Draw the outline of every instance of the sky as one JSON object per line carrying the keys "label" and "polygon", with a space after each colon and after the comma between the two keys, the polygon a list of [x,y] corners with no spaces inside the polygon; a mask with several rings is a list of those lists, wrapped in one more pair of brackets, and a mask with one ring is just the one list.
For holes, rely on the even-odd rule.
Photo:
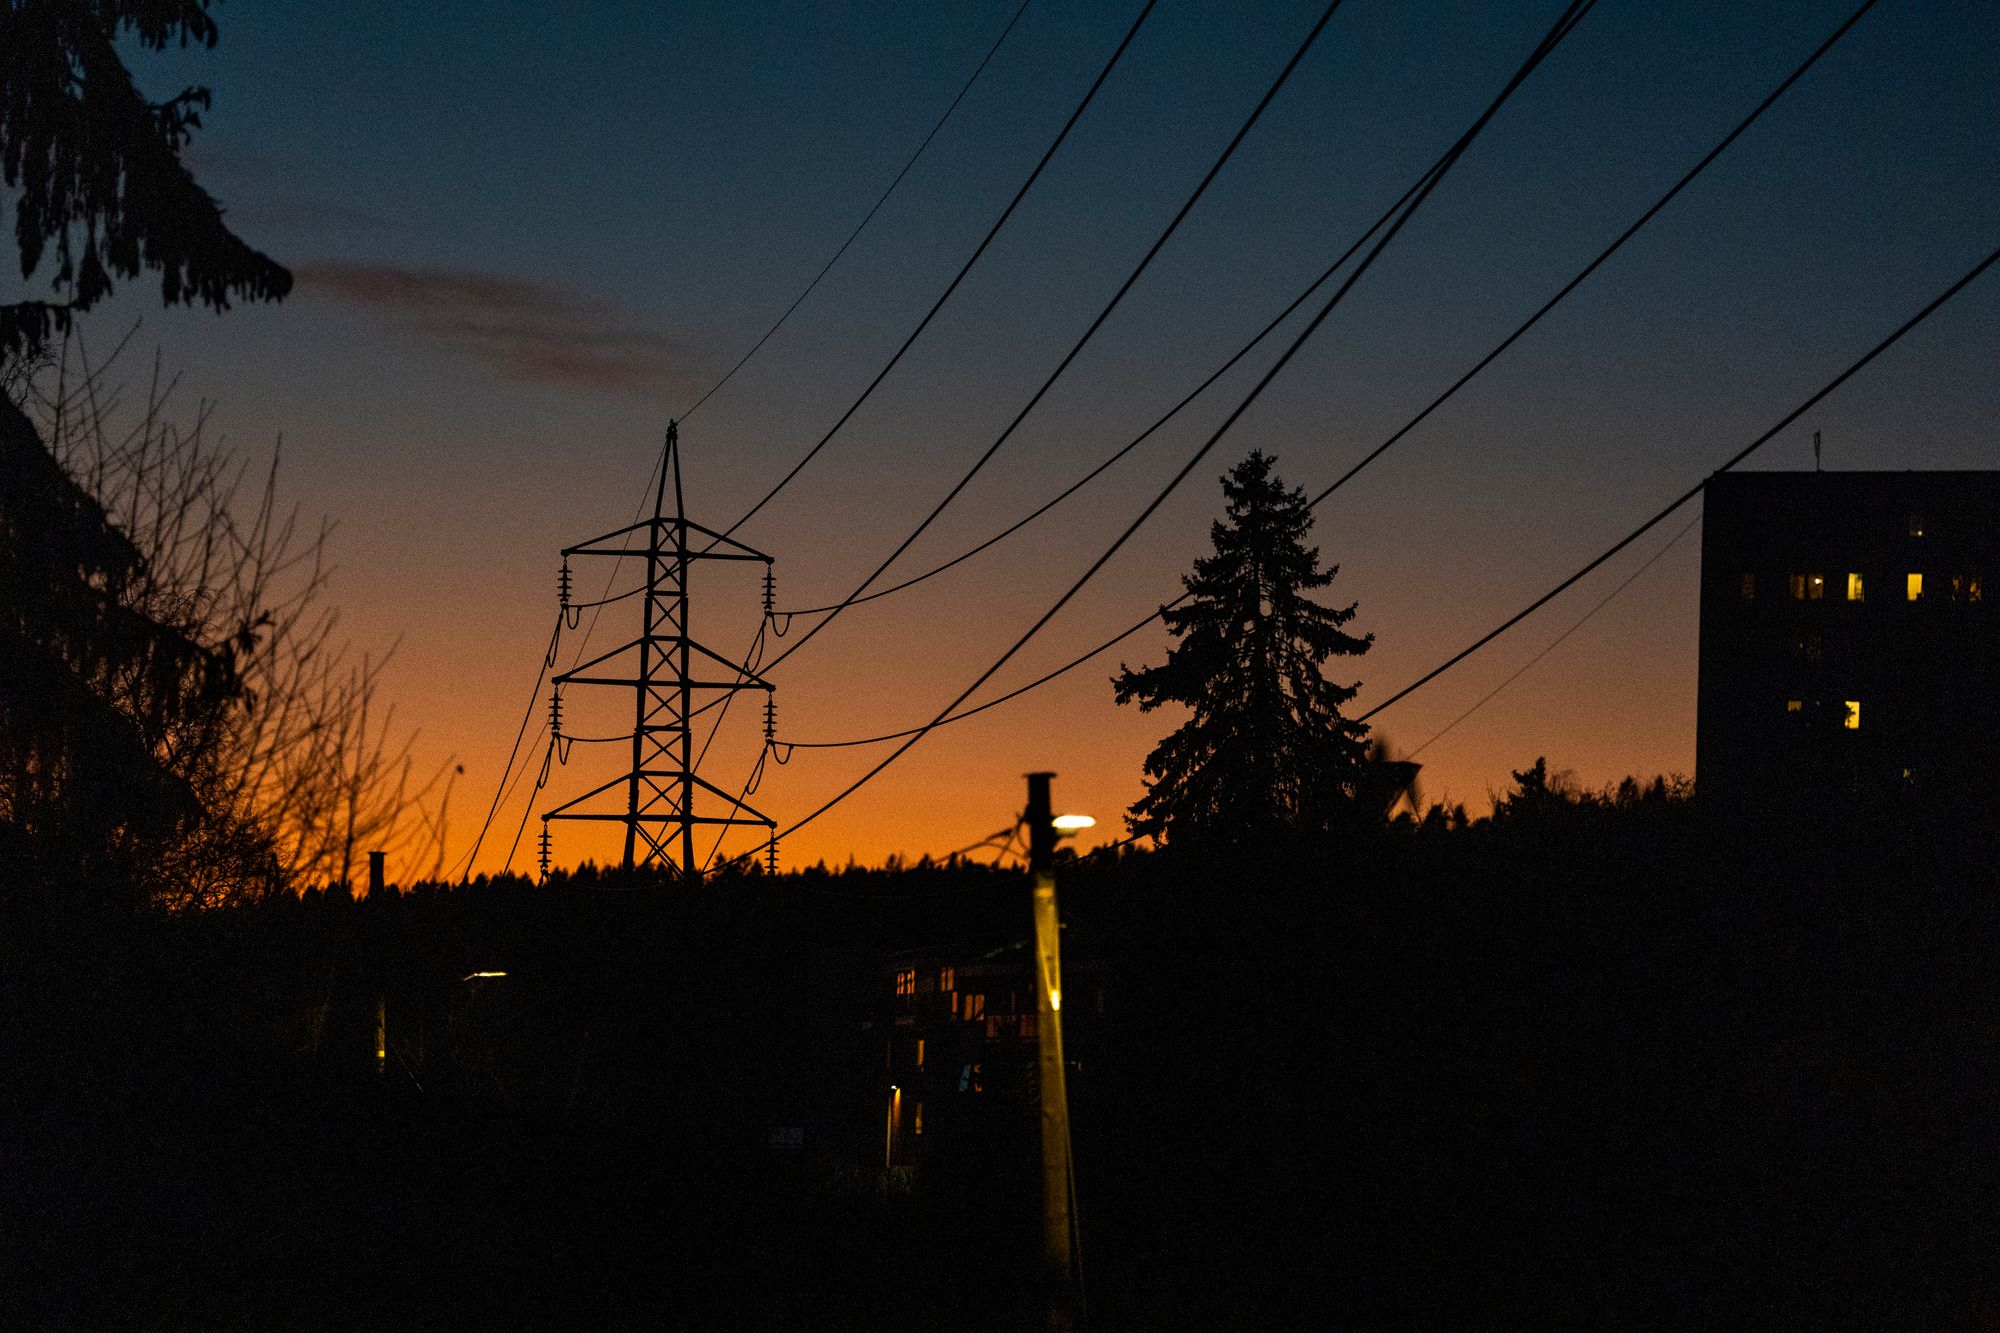
{"label": "sky", "polygon": [[[1016,4],[219,5],[216,50],[128,53],[143,88],[159,96],[199,82],[215,97],[187,160],[241,235],[295,271],[289,299],[226,313],[161,309],[144,281],[92,312],[83,336],[107,345],[133,324],[240,449],[283,447],[284,484],[307,511],[337,520],[335,597],[359,649],[396,652],[384,686],[426,772],[456,764],[445,852],[456,863],[482,829],[554,622],[558,550],[632,521],[666,429],[768,328],[865,215],[1007,24]],[[1756,438],[2000,242],[2000,6],[1973,0],[1885,0],[1653,224],[1491,368],[1319,509],[1314,537],[1372,650],[1328,665],[1364,711],[1516,610]],[[1219,475],[1254,447],[1275,454],[1282,478],[1315,494],[1429,402],[1629,224],[1849,15],[1850,3],[1650,5],[1603,0],[1508,104],[1337,310],[1138,535],[977,697],[996,695],[1071,659],[1173,597],[1220,509]],[[801,475],[736,534],[774,557],[779,608],[836,602],[889,553],[1018,411],[1165,226],[1317,18],[1319,4],[1162,0],[1018,211],[894,372]],[[1561,6],[1348,0],[1177,235],[1018,433],[891,572],[915,574],[1014,521],[1149,425],[1288,302],[1479,115]],[[828,430],[942,292],[1077,104],[1140,6],[1032,0],[986,70],[850,250],[763,349],[681,427],[689,517],[727,529]],[[1693,769],[1698,533],[1671,521],[1495,646],[1375,719],[1399,753],[1422,746],[1649,559],[1644,575],[1504,692],[1421,751],[1423,796],[1481,810],[1539,755],[1585,784]],[[995,549],[910,591],[851,609],[772,672],[780,740],[829,742],[927,722],[1042,614],[1205,441],[1278,354],[1274,341],[1087,490]],[[1083,845],[1120,836],[1148,751],[1180,719],[1113,705],[1111,674],[1165,655],[1157,626],[1039,691],[938,732],[783,844],[785,866],[953,852],[1013,823],[1028,770],[1054,770],[1057,805],[1100,820]],[[1818,430],[1829,468],[2000,467],[2000,275],[1989,275],[1756,455],[1752,466],[1805,469]],[[535,794],[545,690],[522,742],[529,770],[485,835],[478,871],[531,860],[538,813],[622,772],[618,746],[577,745]],[[751,804],[790,825],[873,767],[881,748],[799,749],[767,770]],[[694,635],[737,659],[759,626],[755,572],[719,566],[695,583]],[[734,792],[758,755],[762,719],[749,699],[732,712],[702,771]],[[565,695],[567,729],[586,736],[629,725],[630,698]],[[613,828],[556,825],[557,863],[617,855]],[[605,611],[590,653],[633,635],[631,601]],[[579,566],[579,598],[598,595],[603,572]]]}

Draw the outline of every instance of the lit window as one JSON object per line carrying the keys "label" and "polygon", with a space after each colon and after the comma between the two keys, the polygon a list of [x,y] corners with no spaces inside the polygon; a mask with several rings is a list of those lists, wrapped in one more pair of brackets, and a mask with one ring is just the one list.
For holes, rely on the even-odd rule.
{"label": "lit window", "polygon": [[1802,712],[1803,706],[1803,701],[1798,699],[1788,699],[1785,703],[1785,709],[1788,714],[1794,714]]}
{"label": "lit window", "polygon": [[1923,574],[1913,572],[1906,575],[1906,599],[1913,602],[1921,599],[1923,592]]}
{"label": "lit window", "polygon": [[920,1101],[914,1104],[912,1129],[914,1135],[922,1135],[924,1131],[924,1104]]}
{"label": "lit window", "polygon": [[914,968],[906,968],[896,970],[894,981],[894,993],[898,996],[913,996],[915,992],[916,972]]}
{"label": "lit window", "polygon": [[1825,580],[1823,576],[1815,574],[1810,576],[1807,588],[1807,597],[1811,600],[1819,600],[1823,597],[1825,589]]}
{"label": "lit window", "polygon": [[1981,579],[1977,576],[1952,576],[1949,581],[1949,599],[1953,602],[1978,602],[1981,598]]}
{"label": "lit window", "polygon": [[940,970],[938,985],[940,990],[949,992],[955,990],[955,968],[948,965]]}
{"label": "lit window", "polygon": [[1926,534],[1922,514],[1912,512],[1909,517],[1908,526],[1908,536],[1915,538],[1921,538]]}
{"label": "lit window", "polygon": [[1860,602],[1865,600],[1863,576],[1859,573],[1849,573],[1847,576],[1846,599],[1851,602]]}
{"label": "lit window", "polygon": [[920,1071],[925,1069],[926,1042],[925,1038],[918,1038],[916,1042],[915,1057],[915,1066]]}
{"label": "lit window", "polygon": [[1845,705],[1846,713],[1843,726],[1849,730],[1858,730],[1860,726],[1860,703],[1856,700],[1846,700]]}
{"label": "lit window", "polygon": [[1790,596],[1795,600],[1802,600],[1806,599],[1807,577],[1801,574],[1792,574],[1789,578]]}
{"label": "lit window", "polygon": [[1755,600],[1755,573],[1746,572],[1741,575],[1740,588],[1740,599],[1746,601]]}
{"label": "lit window", "polygon": [[1967,578],[1966,598],[1967,602],[1980,602],[1982,594],[1981,577],[1974,575]]}
{"label": "lit window", "polygon": [[962,1016],[966,1021],[977,1021],[983,1017],[985,1008],[985,995],[968,994],[963,997]]}

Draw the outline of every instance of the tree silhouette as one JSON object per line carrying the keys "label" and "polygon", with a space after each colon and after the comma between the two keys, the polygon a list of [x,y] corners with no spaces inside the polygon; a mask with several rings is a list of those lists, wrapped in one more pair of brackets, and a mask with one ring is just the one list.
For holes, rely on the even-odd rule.
{"label": "tree silhouette", "polygon": [[290,290],[291,274],[235,236],[179,158],[210,94],[195,87],[157,104],[142,98],[117,51],[121,37],[152,50],[217,40],[205,0],[10,0],[0,6],[0,183],[6,187],[24,281],[53,256],[52,299],[0,303],[0,672],[0,851],[74,869],[116,863],[140,889],[206,819],[191,777],[218,748],[232,710],[246,695],[239,662],[251,643],[247,626],[207,635],[146,601],[153,583],[146,554],[50,452],[19,404],[50,337],[111,292],[113,278],[158,273],[163,301],[228,308],[231,297],[278,300]]}
{"label": "tree silhouette", "polygon": [[183,761],[188,751],[212,750],[242,689],[232,644],[204,644],[131,606],[133,588],[145,579],[146,565],[137,547],[54,461],[18,408],[0,398],[0,654],[0,812],[0,847],[16,865],[24,854],[82,869],[143,870],[160,848],[202,815]]}
{"label": "tree silhouette", "polygon": [[232,298],[279,300],[291,290],[291,273],[241,240],[225,226],[218,204],[196,184],[179,156],[211,98],[207,88],[190,88],[158,104],[141,97],[115,46],[127,32],[154,51],[174,42],[214,47],[218,33],[204,0],[11,0],[0,7],[0,180],[13,192],[14,226],[24,280],[33,276],[53,244],[51,287],[57,298],[0,304],[0,361],[32,353],[112,290],[112,278],[158,272],[165,304],[200,303],[224,311]]}
{"label": "tree silhouette", "polygon": [[1307,594],[1330,585],[1339,567],[1320,568],[1318,550],[1305,543],[1313,519],[1303,490],[1287,490],[1273,472],[1274,458],[1255,451],[1222,479],[1227,517],[1212,527],[1213,555],[1198,559],[1184,583],[1189,600],[1163,611],[1164,623],[1177,640],[1162,666],[1122,670],[1113,682],[1118,703],[1137,701],[1142,711],[1173,703],[1191,709],[1191,717],[1152,751],[1145,763],[1148,790],[1127,816],[1131,831],[1167,842],[1232,843],[1328,829],[1354,814],[1367,771],[1366,726],[1341,715],[1357,687],[1334,684],[1321,673],[1328,657],[1360,655],[1374,638],[1344,633],[1356,610],[1323,607]]}

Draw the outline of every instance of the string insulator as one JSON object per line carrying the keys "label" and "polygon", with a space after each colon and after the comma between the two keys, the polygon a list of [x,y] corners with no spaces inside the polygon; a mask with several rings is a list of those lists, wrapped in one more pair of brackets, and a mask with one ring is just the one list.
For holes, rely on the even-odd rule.
{"label": "string insulator", "polygon": [[774,877],[778,874],[778,841],[774,834],[767,844],[766,851],[766,863],[767,873]]}
{"label": "string insulator", "polygon": [[551,864],[551,835],[546,819],[539,834],[539,850],[538,857],[540,882],[546,882]]}
{"label": "string insulator", "polygon": [[559,574],[559,604],[566,609],[570,604],[572,589],[572,572],[566,556],[562,563]]}
{"label": "string insulator", "polygon": [[767,692],[765,697],[764,714],[764,737],[767,749],[773,744],[775,737],[775,692]]}
{"label": "string insulator", "polygon": [[774,568],[773,564],[767,563],[764,573],[763,594],[763,609],[765,617],[768,621],[773,615],[775,591]]}
{"label": "string insulator", "polygon": [[562,739],[562,698],[559,686],[552,688],[550,700],[550,717],[549,724],[552,735],[558,739]]}

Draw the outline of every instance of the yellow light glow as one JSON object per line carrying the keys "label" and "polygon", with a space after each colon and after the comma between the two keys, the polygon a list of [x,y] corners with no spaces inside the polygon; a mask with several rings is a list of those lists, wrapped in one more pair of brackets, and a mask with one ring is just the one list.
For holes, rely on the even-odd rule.
{"label": "yellow light glow", "polygon": [[1908,601],[1916,601],[1922,597],[1923,589],[1923,574],[1914,572],[1908,574],[1906,580],[1906,596]]}
{"label": "yellow light glow", "polygon": [[1059,1011],[1061,1006],[1061,992],[1058,990],[1050,990],[1050,1006],[1052,1010]]}
{"label": "yellow light glow", "polygon": [[1804,701],[1796,699],[1790,699],[1786,701],[1786,711],[1789,713],[1797,713],[1802,711]]}
{"label": "yellow light glow", "polygon": [[507,971],[499,970],[489,970],[485,971],[476,971],[461,979],[467,981],[478,979],[502,978],[508,975]]}
{"label": "yellow light glow", "polygon": [[1067,814],[1054,817],[1053,827],[1060,831],[1077,831],[1093,827],[1096,822],[1092,816],[1077,814]]}
{"label": "yellow light glow", "polygon": [[1846,700],[1845,704],[1847,711],[1843,726],[1848,730],[1858,730],[1860,726],[1860,703],[1856,700]]}
{"label": "yellow light glow", "polygon": [[1849,573],[1847,577],[1847,601],[1858,602],[1865,600],[1863,576],[1859,573]]}

